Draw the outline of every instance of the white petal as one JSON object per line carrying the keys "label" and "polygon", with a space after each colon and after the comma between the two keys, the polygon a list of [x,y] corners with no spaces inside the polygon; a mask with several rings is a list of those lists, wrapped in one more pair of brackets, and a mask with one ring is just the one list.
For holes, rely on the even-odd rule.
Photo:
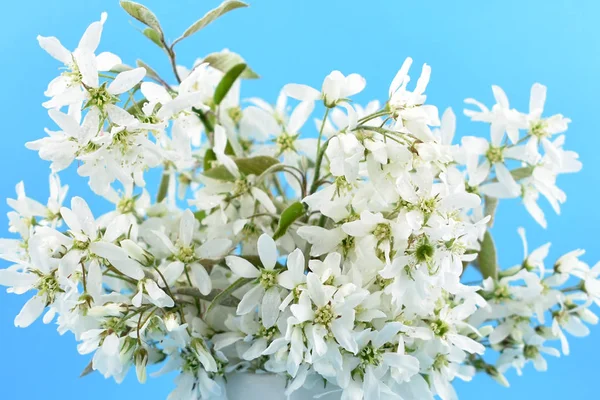
{"label": "white petal", "polygon": [[48,37],[38,36],[37,39],[40,46],[53,57],[58,60],[65,64],[69,64],[73,61],[72,58],[71,52],[66,49],[60,42],[56,37]]}
{"label": "white petal", "polygon": [[262,298],[265,292],[263,287],[260,285],[256,285],[245,294],[242,299],[237,308],[237,314],[242,315],[246,314],[254,310],[259,305]]}
{"label": "white petal", "polygon": [[108,71],[117,65],[122,64],[122,60],[116,55],[112,53],[108,52],[102,52],[96,56],[96,60],[98,71]]}
{"label": "white petal", "polygon": [[277,320],[279,313],[279,308],[281,301],[279,290],[278,288],[274,286],[267,290],[263,298],[261,308],[261,313],[263,325],[267,328],[274,326]]}
{"label": "white petal", "polygon": [[301,127],[303,126],[314,109],[314,102],[302,102],[293,110],[287,125],[287,129],[289,134],[294,134],[298,133]]}
{"label": "white petal", "polygon": [[212,288],[212,282],[209,275],[205,269],[201,264],[195,263],[190,266],[192,275],[191,276],[192,283],[198,288],[203,295],[207,295],[211,292]]}
{"label": "white petal", "polygon": [[117,95],[125,92],[129,90],[139,83],[146,75],[146,70],[141,67],[119,73],[115,78],[109,85],[107,89],[110,94]]}
{"label": "white petal", "polygon": [[173,307],[174,303],[173,299],[166,294],[163,290],[159,288],[157,284],[152,280],[147,280],[144,285],[150,297],[158,307]]}
{"label": "white petal", "polygon": [[313,101],[319,99],[321,95],[321,92],[309,86],[300,84],[288,84],[284,86],[283,91],[288,96],[301,101]]}
{"label": "white petal", "polygon": [[269,270],[273,270],[277,262],[278,255],[277,248],[274,240],[267,234],[263,234],[259,237],[257,245],[258,249],[259,257],[264,267]]}
{"label": "white petal", "polygon": [[246,278],[257,278],[260,274],[258,269],[248,261],[240,257],[234,256],[227,256],[226,259],[226,263],[233,273],[241,277]]}
{"label": "white petal", "polygon": [[277,211],[275,206],[272,201],[266,193],[260,189],[256,187],[252,187],[251,189],[251,193],[254,198],[265,208],[267,212],[272,213],[276,213]]}
{"label": "white petal", "polygon": [[127,126],[133,124],[136,120],[130,113],[123,109],[119,107],[112,104],[106,104],[104,108],[107,112],[110,119],[114,124],[121,126]]}
{"label": "white petal", "polygon": [[307,276],[307,287],[310,297],[317,307],[323,307],[329,300],[326,295],[323,285],[319,279],[317,275],[311,272]]}
{"label": "white petal", "polygon": [[27,327],[33,323],[42,313],[45,308],[45,301],[42,296],[35,296],[28,300],[25,304],[18,315],[16,317],[14,321],[15,326],[23,328]]}
{"label": "white petal", "polygon": [[192,211],[187,208],[183,213],[180,221],[179,232],[179,239],[183,246],[188,246],[192,243],[193,235],[196,223],[195,217]]}

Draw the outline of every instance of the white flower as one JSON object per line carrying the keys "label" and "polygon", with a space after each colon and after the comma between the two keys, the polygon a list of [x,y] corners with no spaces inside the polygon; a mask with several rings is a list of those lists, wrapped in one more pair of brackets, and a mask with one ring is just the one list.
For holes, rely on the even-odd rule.
{"label": "white flower", "polygon": [[118,64],[121,64],[121,59],[117,56],[109,52],[105,52],[98,55],[94,55],[99,43],[102,32],[103,26],[107,18],[107,14],[102,12],[100,21],[96,21],[88,27],[80,40],[77,48],[72,52],[68,51],[60,42],[57,38],[38,36],[38,41],[41,47],[57,60],[62,62],[68,70],[50,82],[46,91],[45,95],[53,98],[44,105],[49,108],[53,108],[76,103],[80,97],[82,91],[81,86],[83,78],[81,68],[85,69],[91,65],[95,65],[98,71],[108,71]]}
{"label": "white flower", "polygon": [[355,354],[358,350],[357,344],[351,333],[355,315],[353,302],[360,302],[365,294],[358,291],[356,295],[360,297],[347,302],[339,296],[334,297],[335,287],[323,284],[317,275],[311,272],[307,276],[307,290],[302,292],[297,304],[292,304],[290,308],[294,317],[293,324],[302,324],[304,332],[311,348],[319,355],[323,355],[327,352],[327,348],[331,343],[326,341],[327,334],[332,334],[338,344],[348,351]]}
{"label": "white flower", "polygon": [[231,241],[227,239],[216,239],[208,241],[198,246],[194,239],[197,221],[193,213],[188,209],[183,212],[180,219],[178,232],[176,236],[177,240],[173,241],[163,232],[157,230],[153,230],[155,248],[157,251],[156,255],[159,256],[166,254],[173,256],[175,260],[166,267],[172,275],[171,280],[177,279],[179,274],[184,271],[190,276],[191,284],[199,289],[201,293],[206,295],[210,293],[212,289],[212,281],[206,269],[201,263],[203,259],[212,259],[222,257],[229,249],[231,245]]}
{"label": "white flower", "polygon": [[341,101],[346,99],[362,91],[366,85],[365,79],[361,76],[357,74],[352,74],[345,76],[338,70],[332,72],[324,79],[321,92],[307,85],[295,84],[288,84],[283,88],[287,95],[295,99],[303,101],[314,101],[322,99],[326,107],[333,108]]}
{"label": "white flower", "polygon": [[230,256],[226,257],[227,266],[238,276],[242,278],[255,279],[253,286],[243,297],[237,308],[237,314],[243,315],[253,311],[259,304],[263,324],[267,329],[276,323],[279,313],[279,307],[281,302],[280,291],[278,287],[279,273],[275,268],[277,263],[278,254],[276,244],[270,236],[263,234],[258,240],[258,252],[263,268],[259,269],[248,261],[240,257],[234,256]]}

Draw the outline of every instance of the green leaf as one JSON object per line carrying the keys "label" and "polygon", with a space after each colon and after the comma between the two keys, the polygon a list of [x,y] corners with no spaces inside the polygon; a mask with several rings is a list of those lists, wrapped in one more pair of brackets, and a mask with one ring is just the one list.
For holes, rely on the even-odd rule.
{"label": "green leaf", "polygon": [[496,210],[499,202],[498,198],[488,196],[484,196],[485,205],[484,206],[484,216],[486,216],[490,215],[491,217],[489,221],[488,222],[488,227],[492,227],[494,222]]}
{"label": "green leaf", "polygon": [[143,98],[135,103],[135,104],[129,107],[126,111],[133,115],[138,115],[143,112],[141,111],[143,106],[149,101],[145,98]]}
{"label": "green leaf", "polygon": [[216,295],[208,307],[205,315],[208,315],[215,306],[220,305],[226,305],[230,304],[229,302],[232,297],[232,293],[246,284],[253,280],[253,278],[240,278],[234,282],[229,286],[225,289]]}
{"label": "green leaf", "polygon": [[234,0],[227,0],[220,5],[216,8],[206,13],[202,18],[197,21],[186,30],[178,41],[184,38],[188,37],[202,29],[208,25],[221,16],[231,11],[239,8],[243,8],[249,6],[245,3],[240,1]]}
{"label": "green leaf", "polygon": [[120,3],[121,7],[130,15],[137,20],[143,23],[156,31],[160,35],[161,41],[164,36],[163,31],[157,18],[149,9],[142,5],[131,1],[127,1],[121,0]]}
{"label": "green leaf", "polygon": [[219,105],[225,97],[237,79],[238,79],[245,69],[247,67],[245,63],[241,63],[234,66],[228,71],[225,74],[217,86],[214,93],[213,100],[215,105]]}
{"label": "green leaf", "polygon": [[[240,172],[245,175],[254,175],[259,176],[270,167],[280,162],[276,159],[268,156],[255,156],[257,157],[243,158],[238,158],[234,160]],[[234,181],[235,178],[223,165],[204,171],[204,175],[210,178],[228,181]]]}
{"label": "green leaf", "polygon": [[[208,295],[204,295],[200,292],[198,288],[192,287],[179,287],[181,288],[174,289],[173,292],[176,295],[183,295],[197,298],[201,300],[208,301],[212,301],[222,292],[219,290],[212,290]],[[224,299],[220,304],[231,307],[236,307],[240,300],[233,298]],[[202,265],[207,266],[204,262]]]}
{"label": "green leaf", "polygon": [[162,40],[161,34],[154,29],[149,27],[145,28],[142,32],[144,36],[145,36],[158,46],[163,49],[165,48],[163,43]]}
{"label": "green leaf", "polygon": [[113,66],[109,72],[116,73],[118,74],[119,73],[131,70],[133,68],[125,64],[116,64],[118,65]]}
{"label": "green leaf", "polygon": [[[203,61],[207,63],[214,68],[224,73],[230,70],[232,67],[241,63],[245,63],[244,59],[236,53],[228,51],[224,51],[217,53],[212,53],[205,57]],[[241,73],[241,78],[246,79],[256,79],[260,76],[257,74],[247,66],[246,67],[242,74]]]}
{"label": "green leaf", "polygon": [[203,165],[205,171],[210,170],[211,168],[212,163],[217,160],[215,152],[211,149],[207,149],[204,156]]}
{"label": "green leaf", "polygon": [[517,168],[517,169],[509,171],[515,180],[519,180],[527,178],[531,176],[534,168],[530,166],[526,166],[526,167]]}
{"label": "green leaf", "polygon": [[170,177],[170,176],[169,172],[165,169],[161,178],[159,189],[157,194],[156,201],[158,203],[162,202],[167,196],[168,192]]}
{"label": "green leaf", "polygon": [[147,77],[156,81],[161,81],[161,79],[156,71],[147,64],[141,60],[139,59],[137,60],[136,61],[136,65],[139,67],[143,67],[146,71],[146,75]]}
{"label": "green leaf", "polygon": [[485,279],[489,277],[496,279],[498,274],[497,267],[497,259],[496,248],[492,237],[489,231],[487,230],[481,243],[481,249],[478,256],[478,266],[483,277]]}
{"label": "green leaf", "polygon": [[304,205],[300,202],[295,202],[286,208],[282,213],[278,223],[278,226],[273,236],[274,241],[275,240],[281,237],[286,233],[288,229],[296,220],[300,218],[305,214],[305,210]]}
{"label": "green leaf", "polygon": [[199,221],[200,222],[204,221],[203,220],[206,216],[206,211],[202,210],[200,210],[195,212],[194,211],[194,215],[195,219]]}

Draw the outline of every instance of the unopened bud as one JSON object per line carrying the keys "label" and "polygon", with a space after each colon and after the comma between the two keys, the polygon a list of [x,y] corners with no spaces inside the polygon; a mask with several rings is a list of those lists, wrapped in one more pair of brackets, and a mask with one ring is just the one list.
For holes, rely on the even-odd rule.
{"label": "unopened bud", "polygon": [[145,383],[147,378],[147,373],[146,369],[148,362],[148,352],[145,348],[141,347],[135,351],[134,358],[134,362],[136,371],[136,375],[140,383]]}

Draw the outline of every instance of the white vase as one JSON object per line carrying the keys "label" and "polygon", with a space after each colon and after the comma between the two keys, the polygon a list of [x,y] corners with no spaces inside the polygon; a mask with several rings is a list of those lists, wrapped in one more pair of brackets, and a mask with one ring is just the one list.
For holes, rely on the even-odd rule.
{"label": "white vase", "polygon": [[[301,388],[293,393],[289,398],[284,394],[286,385],[286,381],[284,377],[272,374],[237,373],[227,377],[226,391],[228,400],[310,400],[317,396],[319,400],[339,400],[341,397],[341,391],[335,391],[335,387],[329,384],[325,388],[320,384],[315,385],[312,389]],[[329,394],[321,396],[324,392]]]}

